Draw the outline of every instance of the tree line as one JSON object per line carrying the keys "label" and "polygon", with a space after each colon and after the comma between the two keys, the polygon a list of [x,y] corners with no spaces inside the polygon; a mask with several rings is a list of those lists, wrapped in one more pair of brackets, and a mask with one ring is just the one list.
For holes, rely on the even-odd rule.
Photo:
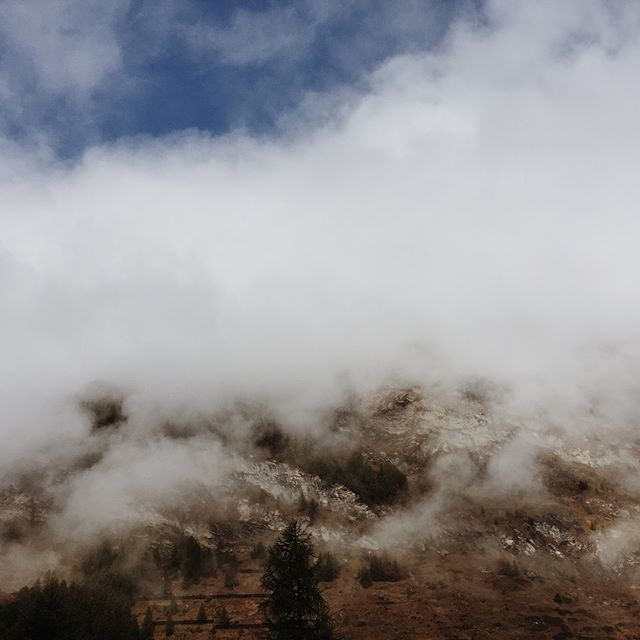
{"label": "tree line", "polygon": [[[0,639],[5,640],[151,640],[153,636],[153,619],[148,608],[141,628],[131,612],[136,593],[134,583],[117,569],[117,556],[106,544],[82,564],[83,578],[76,582],[68,582],[51,575],[31,586],[22,588],[14,597],[0,605]],[[340,568],[334,558],[327,554],[315,555],[310,533],[297,521],[292,521],[270,547],[258,549],[256,555],[264,556],[264,571],[260,585],[266,594],[261,609],[271,640],[332,640],[336,638],[335,626],[328,607],[319,589],[318,583],[335,579]],[[178,565],[186,582],[193,583],[201,579],[204,563],[206,574],[212,565],[211,560],[194,539],[187,539],[181,549]],[[207,622],[206,612],[201,605],[197,619],[203,623]],[[236,567],[235,556],[225,558],[224,566]],[[165,630],[166,635],[174,635],[172,626]]]}

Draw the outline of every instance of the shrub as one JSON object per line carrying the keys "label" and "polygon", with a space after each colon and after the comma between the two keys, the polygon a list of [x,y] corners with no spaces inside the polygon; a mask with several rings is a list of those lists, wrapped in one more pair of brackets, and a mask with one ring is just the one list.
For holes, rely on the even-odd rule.
{"label": "shrub", "polygon": [[169,577],[166,573],[163,577],[162,594],[164,598],[172,597],[172,587],[171,582]]}
{"label": "shrub", "polygon": [[580,479],[578,482],[577,488],[579,492],[584,492],[590,489],[590,485],[588,481],[584,479]]}
{"label": "shrub", "polygon": [[223,605],[218,612],[218,622],[221,627],[225,628],[231,626],[231,620],[228,611]]}
{"label": "shrub", "polygon": [[154,629],[152,611],[149,605],[146,610],[146,611],[140,636],[142,640],[153,640],[153,633]]}
{"label": "shrub", "polygon": [[197,540],[191,536],[187,536],[183,543],[182,564],[183,585],[189,586],[200,581],[202,574],[202,553],[201,548]]}
{"label": "shrub", "polygon": [[201,573],[202,577],[215,577],[217,574],[217,569],[215,560],[214,555],[212,550],[201,546]]}
{"label": "shrub", "polygon": [[336,558],[330,553],[321,553],[318,558],[316,565],[317,575],[318,582],[331,582],[338,578],[340,571],[340,566]]}
{"label": "shrub", "polygon": [[369,565],[372,581],[399,581],[404,577],[404,573],[396,560],[384,555],[380,556],[374,555],[369,558]]}
{"label": "shrub", "polygon": [[226,588],[233,589],[239,585],[237,565],[230,564],[226,566],[224,574],[224,585]]}
{"label": "shrub", "polygon": [[235,566],[236,568],[239,566],[239,562],[235,553],[228,551],[217,550],[216,555],[216,561],[218,565],[222,568],[231,565]]}
{"label": "shrub", "polygon": [[520,578],[520,570],[518,566],[514,560],[510,561],[505,559],[500,559],[498,563],[498,573],[503,576],[513,578]]}
{"label": "shrub", "polygon": [[250,557],[255,560],[256,559],[263,559],[266,554],[266,548],[263,542],[259,540],[254,546],[250,553]]}
{"label": "shrub", "polygon": [[358,575],[358,578],[362,586],[370,586],[374,582],[392,582],[401,580],[406,576],[406,572],[402,569],[397,561],[385,554],[381,555],[371,554],[364,560]]}
{"label": "shrub", "polygon": [[271,458],[277,458],[286,450],[290,443],[290,439],[274,421],[270,420],[262,420],[254,429],[254,443],[258,448],[266,450]]}
{"label": "shrub", "polygon": [[166,622],[165,629],[165,636],[168,637],[173,636],[175,631],[175,626],[171,615],[169,615]]}
{"label": "shrub", "polygon": [[308,516],[311,522],[314,522],[317,515],[318,510],[319,506],[317,501],[313,497],[308,501],[301,491],[300,497],[298,503],[298,509],[299,513],[303,514]]}
{"label": "shrub", "polygon": [[92,431],[97,431],[101,429],[109,428],[118,426],[127,420],[123,407],[123,400],[113,398],[106,397],[102,398],[83,401],[80,407],[91,416],[92,422]]}
{"label": "shrub", "polygon": [[360,584],[363,588],[370,588],[373,584],[373,580],[371,579],[371,575],[368,567],[362,567],[358,574],[358,580]]}

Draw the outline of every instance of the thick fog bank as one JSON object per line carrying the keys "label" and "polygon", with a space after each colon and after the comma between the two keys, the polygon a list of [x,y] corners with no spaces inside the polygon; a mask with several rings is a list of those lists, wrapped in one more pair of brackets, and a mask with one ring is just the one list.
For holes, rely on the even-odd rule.
{"label": "thick fog bank", "polygon": [[[256,140],[240,132],[218,139],[194,131],[162,140],[139,139],[91,149],[71,168],[43,158],[36,163],[8,145],[0,173],[0,435],[0,475],[68,453],[69,443],[90,434],[90,419],[80,400],[92,384],[121,388],[135,446],[112,450],[92,480],[98,487],[100,469],[125,468],[135,478],[154,459],[179,483],[199,473],[206,447],[194,459],[188,451],[154,449],[143,437],[167,424],[203,420],[237,401],[266,405],[292,426],[313,427],[326,407],[339,405],[347,395],[394,383],[461,385],[470,380],[490,381],[505,411],[547,421],[571,431],[635,427],[638,405],[640,298],[638,275],[640,129],[637,122],[640,12],[635,5],[594,2],[490,3],[485,24],[459,22],[438,52],[391,58],[356,89],[316,99],[332,111],[318,120],[316,107],[305,107],[283,119],[281,135]],[[126,484],[113,487],[113,505],[128,495]]]}

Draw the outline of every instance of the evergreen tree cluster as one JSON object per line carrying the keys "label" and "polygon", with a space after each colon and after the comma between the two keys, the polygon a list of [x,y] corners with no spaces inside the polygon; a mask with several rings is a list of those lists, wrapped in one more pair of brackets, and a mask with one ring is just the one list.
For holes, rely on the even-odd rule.
{"label": "evergreen tree cluster", "polygon": [[392,582],[402,580],[405,576],[405,572],[396,560],[385,554],[380,555],[370,554],[364,561],[361,567],[358,575],[358,579],[361,585],[366,588],[370,587],[375,582]]}
{"label": "evergreen tree cluster", "polygon": [[216,553],[216,561],[224,576],[224,585],[226,588],[233,589],[240,584],[238,577],[239,562],[235,553],[228,551],[218,550]]}
{"label": "evergreen tree cluster", "polygon": [[85,583],[89,584],[100,585],[106,588],[132,597],[136,591],[136,579],[141,579],[154,569],[149,567],[153,560],[144,556],[134,566],[129,562],[125,550],[103,541],[95,550],[85,556],[79,567]]}
{"label": "evergreen tree cluster", "polygon": [[178,572],[181,576],[183,585],[186,588],[194,584],[198,584],[202,578],[215,576],[217,570],[215,557],[211,549],[204,547],[192,536],[186,536],[173,544],[168,561],[163,562],[158,558],[158,564],[163,564],[166,574],[174,575]]}
{"label": "evergreen tree cluster", "polygon": [[359,453],[355,452],[345,460],[331,454],[315,457],[305,466],[308,471],[318,476],[328,484],[341,484],[357,494],[363,501],[371,506],[390,504],[400,502],[406,497],[408,485],[406,476],[393,464],[385,461],[376,468]]}
{"label": "evergreen tree cluster", "polygon": [[252,549],[250,553],[250,557],[255,560],[257,559],[261,560],[265,558],[266,554],[266,547],[262,541],[258,541]]}
{"label": "evergreen tree cluster", "polygon": [[279,459],[290,444],[289,436],[284,433],[278,424],[272,420],[266,419],[259,422],[254,428],[254,443],[258,448],[262,449],[268,454],[270,458]]}
{"label": "evergreen tree cluster", "polygon": [[314,498],[308,499],[301,492],[298,504],[298,509],[299,513],[303,514],[308,516],[311,523],[314,523],[318,514],[319,506],[318,502]]}
{"label": "evergreen tree cluster", "polygon": [[340,565],[334,555],[330,553],[320,553],[316,565],[317,578],[318,582],[331,582],[338,578],[340,571]]}
{"label": "evergreen tree cluster", "polygon": [[132,600],[131,595],[100,583],[70,583],[49,576],[43,583],[21,589],[13,599],[0,605],[0,639],[9,640],[140,640],[140,630],[131,612]]}

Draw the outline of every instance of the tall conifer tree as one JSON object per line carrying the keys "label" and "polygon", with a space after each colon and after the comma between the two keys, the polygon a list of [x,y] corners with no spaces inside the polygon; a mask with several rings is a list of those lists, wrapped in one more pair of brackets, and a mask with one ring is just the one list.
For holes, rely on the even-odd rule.
{"label": "tall conifer tree", "polygon": [[268,549],[264,573],[261,579],[261,586],[268,594],[261,606],[262,612],[269,629],[270,638],[274,640],[331,640],[335,638],[334,627],[328,607],[318,588],[318,573],[310,534],[296,521],[292,521],[273,545]]}

